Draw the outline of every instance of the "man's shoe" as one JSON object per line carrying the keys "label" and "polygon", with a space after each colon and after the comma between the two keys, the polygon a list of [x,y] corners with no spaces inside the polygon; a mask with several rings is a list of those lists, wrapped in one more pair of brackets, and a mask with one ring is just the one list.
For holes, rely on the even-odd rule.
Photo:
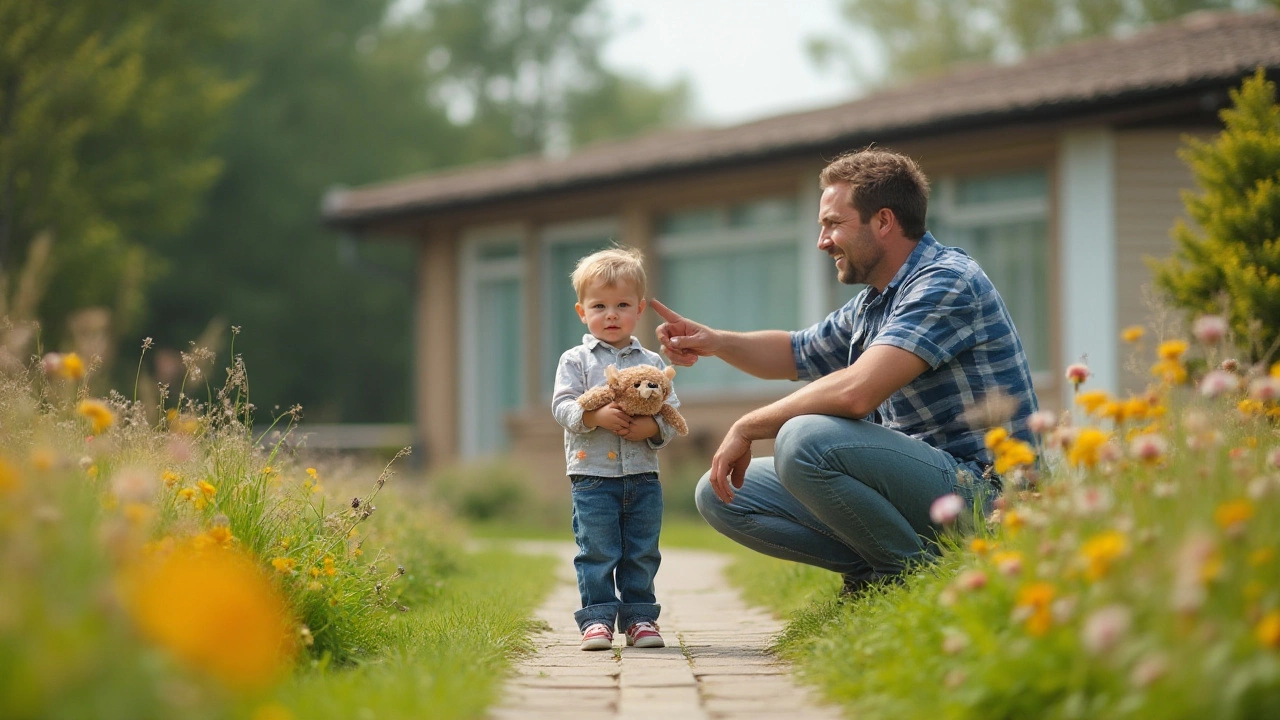
{"label": "man's shoe", "polygon": [[660,648],[665,647],[665,643],[658,631],[659,629],[653,622],[642,621],[631,625],[626,632],[626,645],[641,648]]}
{"label": "man's shoe", "polygon": [[607,650],[613,648],[613,633],[611,628],[602,623],[593,623],[584,630],[582,642],[580,649],[584,651],[588,651]]}

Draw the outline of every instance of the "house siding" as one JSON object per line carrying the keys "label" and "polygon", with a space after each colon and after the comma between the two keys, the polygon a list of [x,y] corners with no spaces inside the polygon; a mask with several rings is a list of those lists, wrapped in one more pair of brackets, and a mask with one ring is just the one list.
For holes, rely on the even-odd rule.
{"label": "house siding", "polygon": [[1152,361],[1151,347],[1157,335],[1174,329],[1156,327],[1160,319],[1151,271],[1145,259],[1168,257],[1174,248],[1170,232],[1177,218],[1186,216],[1180,191],[1195,187],[1190,169],[1176,154],[1185,133],[1169,129],[1118,131],[1115,136],[1116,222],[1117,247],[1116,260],[1116,315],[1119,329],[1139,324],[1149,329],[1145,348],[1121,348],[1120,369],[1120,389],[1126,392],[1140,392],[1149,382],[1148,368]]}

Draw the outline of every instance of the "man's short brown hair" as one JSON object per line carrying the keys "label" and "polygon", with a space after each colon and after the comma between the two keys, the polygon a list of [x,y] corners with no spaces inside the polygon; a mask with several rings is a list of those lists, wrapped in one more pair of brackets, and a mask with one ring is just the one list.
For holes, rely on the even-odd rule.
{"label": "man's short brown hair", "polygon": [[858,211],[862,222],[867,222],[874,213],[883,208],[891,209],[907,238],[917,240],[924,236],[929,190],[929,181],[913,159],[889,149],[869,147],[839,155],[820,172],[820,186],[823,190],[835,184],[848,183],[851,189],[850,205]]}

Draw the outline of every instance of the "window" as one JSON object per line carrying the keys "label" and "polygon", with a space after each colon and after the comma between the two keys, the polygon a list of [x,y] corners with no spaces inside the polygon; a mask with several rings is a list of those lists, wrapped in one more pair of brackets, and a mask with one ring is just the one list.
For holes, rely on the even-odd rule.
{"label": "window", "polygon": [[1042,168],[1012,173],[940,179],[935,185],[928,226],[940,243],[963,248],[980,264],[1005,301],[1024,345],[1032,371],[1043,372],[1050,369],[1050,325],[1048,283],[1048,175]]}
{"label": "window", "polygon": [[[795,198],[782,197],[711,208],[701,208],[669,214],[658,219],[656,240],[661,286],[655,295],[671,308],[711,327],[741,331],[764,329],[794,329],[799,326],[800,304],[800,234],[808,238],[807,226],[802,230]],[[717,360],[681,369],[678,384],[681,395],[757,387],[765,383]]]}
{"label": "window", "polygon": [[541,377],[543,381],[543,393],[549,402],[553,391],[556,366],[561,355],[564,351],[581,343],[586,329],[574,309],[578,298],[569,278],[581,257],[614,245],[618,227],[614,221],[605,219],[571,223],[547,227],[543,235],[543,284],[546,299],[543,310],[544,326]]}
{"label": "window", "polygon": [[506,415],[520,406],[522,401],[521,362],[523,342],[523,326],[521,312],[523,267],[521,231],[516,227],[473,233],[464,243],[461,317],[462,337],[460,363],[462,379],[462,454],[469,457],[500,453],[507,448]]}

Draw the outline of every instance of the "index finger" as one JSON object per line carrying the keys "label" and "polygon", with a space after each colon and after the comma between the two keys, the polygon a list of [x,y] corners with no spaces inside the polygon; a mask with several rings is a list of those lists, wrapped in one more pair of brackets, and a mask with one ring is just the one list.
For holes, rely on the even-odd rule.
{"label": "index finger", "polygon": [[683,320],[683,317],[669,308],[655,298],[651,298],[649,304],[662,318],[668,322],[674,323]]}

